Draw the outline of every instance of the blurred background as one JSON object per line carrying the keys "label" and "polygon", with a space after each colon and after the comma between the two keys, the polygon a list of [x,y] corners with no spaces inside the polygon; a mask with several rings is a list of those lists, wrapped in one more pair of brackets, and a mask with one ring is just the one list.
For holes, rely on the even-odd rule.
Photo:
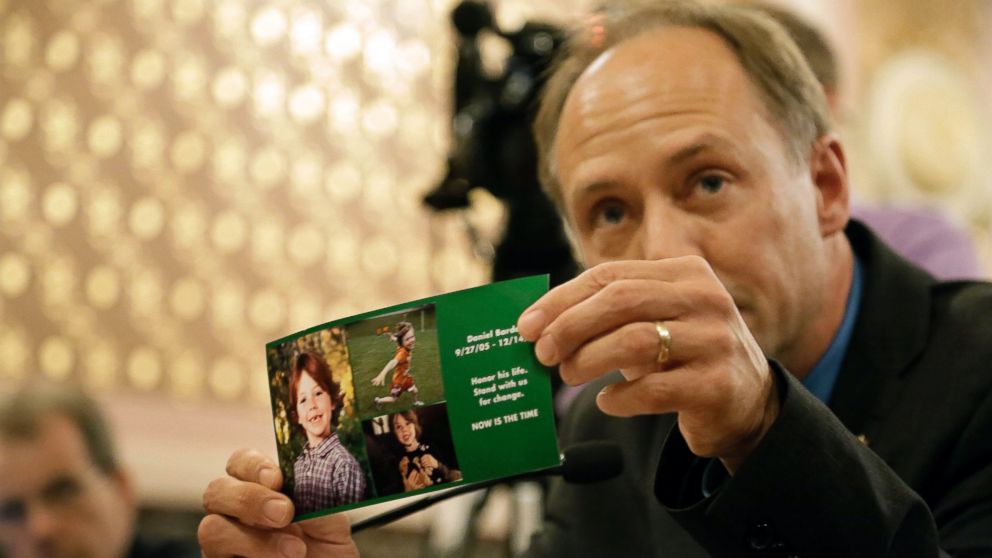
{"label": "blurred background", "polygon": [[[452,113],[473,103],[456,93],[456,74],[464,76],[467,45],[478,50],[476,74],[491,92],[519,94],[513,63],[525,62],[524,77],[536,77],[548,43],[513,43],[513,32],[537,21],[567,27],[589,23],[584,14],[597,4],[578,0],[493,0],[489,5],[494,19],[468,36],[452,27],[453,0],[0,0],[0,391],[39,377],[84,385],[101,400],[113,421],[126,462],[136,475],[146,522],[154,528],[192,536],[198,518],[201,493],[235,448],[251,446],[275,455],[265,367],[264,343],[309,326],[375,308],[482,283],[518,272],[499,266],[520,253],[503,250],[505,223],[546,223],[526,212],[534,189],[509,193],[499,185],[524,183],[513,177],[490,181],[464,169],[461,147],[472,130]],[[926,0],[777,0],[822,30],[837,55],[840,72],[838,115],[860,204],[929,209],[939,212],[973,242],[982,277],[992,276],[992,175],[982,167],[992,154],[992,37],[992,3],[980,0],[937,3]],[[482,517],[481,536],[499,557],[507,529],[498,508]],[[527,230],[529,244],[562,243],[556,226]],[[397,537],[414,536],[427,519],[401,525]],[[449,198],[426,197],[447,183]],[[553,271],[567,277],[568,263],[555,261]],[[553,27],[534,28],[557,41]],[[525,83],[518,105],[536,85]]]}

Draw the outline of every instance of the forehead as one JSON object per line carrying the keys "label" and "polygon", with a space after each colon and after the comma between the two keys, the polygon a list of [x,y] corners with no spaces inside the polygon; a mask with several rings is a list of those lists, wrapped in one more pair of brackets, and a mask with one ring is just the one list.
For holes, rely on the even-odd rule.
{"label": "forehead", "polygon": [[311,391],[317,384],[316,380],[311,376],[309,372],[305,371],[301,372],[298,387],[299,391]]}
{"label": "forehead", "polygon": [[659,94],[686,95],[704,93],[717,93],[750,94],[746,101],[757,101],[751,81],[737,57],[722,37],[711,31],[701,28],[677,26],[666,26],[645,31],[610,48],[590,64],[578,79],[565,104],[581,111],[592,100],[603,102],[611,99],[614,106],[628,102],[647,89]]}
{"label": "forehead", "polygon": [[706,115],[712,120],[744,123],[756,116],[765,118],[766,111],[753,84],[735,54],[720,36],[705,29],[686,27],[662,27],[644,32],[615,46],[604,53],[585,70],[572,89],[563,108],[559,130],[558,149],[566,142],[580,145],[605,134],[603,128],[619,129],[630,128],[650,119],[682,114]]}
{"label": "forehead", "polygon": [[59,475],[76,472],[91,465],[92,460],[80,430],[67,418],[57,415],[43,417],[36,435],[25,439],[0,439],[0,496],[15,492],[34,492]]}

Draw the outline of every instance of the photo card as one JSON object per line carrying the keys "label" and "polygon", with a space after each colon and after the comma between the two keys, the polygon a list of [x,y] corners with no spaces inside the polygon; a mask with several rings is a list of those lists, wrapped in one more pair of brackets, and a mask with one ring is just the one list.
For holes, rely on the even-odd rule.
{"label": "photo card", "polygon": [[532,345],[518,336],[515,324],[520,314],[548,290],[548,276],[534,276],[491,284],[419,300],[329,322],[272,342],[266,345],[269,382],[279,463],[285,479],[283,490],[296,504],[296,521],[440,489],[458,484],[479,482],[555,466],[560,463],[551,397],[550,371],[536,360]]}

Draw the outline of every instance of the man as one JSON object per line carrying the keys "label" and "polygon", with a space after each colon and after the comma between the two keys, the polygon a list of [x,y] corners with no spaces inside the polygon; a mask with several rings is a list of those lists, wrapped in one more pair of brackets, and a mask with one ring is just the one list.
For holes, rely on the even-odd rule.
{"label": "man", "polygon": [[8,395],[0,404],[0,555],[13,558],[56,557],[100,558],[160,558],[181,556],[184,549],[174,546],[156,546],[134,539],[135,498],[130,481],[117,459],[111,436],[95,402],[73,388],[35,385]]}
{"label": "man", "polygon": [[[578,400],[562,428],[563,446],[582,439],[613,439],[623,446],[626,468],[621,478],[594,486],[557,485],[550,495],[547,527],[531,549],[534,556],[937,556],[942,550],[963,555],[988,555],[992,549],[992,399],[986,363],[992,358],[992,287],[980,283],[937,285],[931,277],[895,257],[860,225],[847,225],[849,192],[842,145],[829,131],[824,93],[784,31],[750,9],[667,2],[610,14],[588,38],[579,37],[549,82],[535,129],[542,157],[542,182],[558,205],[589,271],[548,293],[521,316],[517,326],[544,364],[559,364],[565,382],[597,381]],[[317,557],[355,554],[342,517],[271,531],[289,520],[252,511],[261,503],[281,503],[274,463],[254,451],[232,455],[226,476],[208,486],[200,535],[206,556],[257,555],[280,544],[310,546]]]}

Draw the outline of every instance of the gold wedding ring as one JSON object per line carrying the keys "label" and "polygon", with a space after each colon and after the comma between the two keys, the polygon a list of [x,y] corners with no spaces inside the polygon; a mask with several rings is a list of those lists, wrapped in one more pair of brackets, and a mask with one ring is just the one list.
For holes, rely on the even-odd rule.
{"label": "gold wedding ring", "polygon": [[670,332],[666,326],[660,321],[655,321],[654,324],[660,340],[659,347],[656,360],[658,364],[662,364],[669,360],[672,340]]}

